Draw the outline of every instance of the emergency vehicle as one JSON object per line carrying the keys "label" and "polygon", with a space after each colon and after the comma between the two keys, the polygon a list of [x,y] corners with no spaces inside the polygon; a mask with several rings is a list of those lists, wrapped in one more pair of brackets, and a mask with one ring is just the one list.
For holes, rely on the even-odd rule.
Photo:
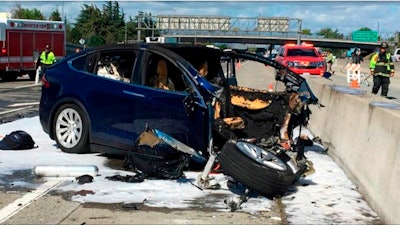
{"label": "emergency vehicle", "polygon": [[65,32],[65,26],[64,22],[60,21],[31,20],[23,19],[13,19],[5,17],[0,17],[0,78],[4,81],[9,81],[16,80],[18,76],[28,74],[32,81],[36,75],[35,66],[36,60],[44,49],[46,45],[50,45],[51,49],[58,59],[59,59],[65,56],[66,41]]}
{"label": "emergency vehicle", "polygon": [[293,44],[287,44],[283,46],[278,49],[278,53],[275,58],[275,61],[285,66],[289,67],[289,69],[298,74],[309,75],[318,75],[322,76],[326,71],[326,63],[324,58],[318,49],[311,44],[303,43],[301,45]]}

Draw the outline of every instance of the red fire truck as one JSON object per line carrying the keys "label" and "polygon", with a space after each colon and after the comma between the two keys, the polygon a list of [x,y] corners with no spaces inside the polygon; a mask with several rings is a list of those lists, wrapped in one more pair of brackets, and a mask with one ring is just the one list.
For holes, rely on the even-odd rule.
{"label": "red fire truck", "polygon": [[32,81],[35,77],[35,64],[38,57],[44,49],[46,45],[50,45],[55,55],[59,59],[65,56],[66,41],[65,36],[65,26],[64,22],[60,21],[30,20],[20,19],[0,18],[0,78],[4,81],[9,81],[16,80],[18,76],[28,74]]}

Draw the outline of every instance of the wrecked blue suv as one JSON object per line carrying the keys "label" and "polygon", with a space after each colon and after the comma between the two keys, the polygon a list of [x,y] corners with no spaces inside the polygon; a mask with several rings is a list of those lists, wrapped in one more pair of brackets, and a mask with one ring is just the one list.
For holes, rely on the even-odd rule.
{"label": "wrecked blue suv", "polygon": [[[223,171],[248,187],[267,195],[281,194],[307,170],[307,164],[301,148],[292,142],[290,129],[298,125],[306,124],[310,113],[308,104],[318,104],[318,99],[314,96],[303,78],[277,63],[261,56],[243,51],[225,50],[194,45],[136,43],[138,44],[110,45],[84,51],[66,58],[44,72],[42,79],[42,92],[39,110],[40,121],[43,128],[64,152],[73,153],[101,152],[114,154],[131,155],[136,159],[134,167],[163,177],[177,177],[186,165],[180,164],[171,168],[176,162],[195,163],[205,166],[207,161],[217,160],[221,164]],[[238,87],[235,75],[235,62],[250,60],[273,67],[281,72],[279,79],[285,84],[286,90],[282,92],[274,92]],[[207,77],[199,75],[198,66],[205,61],[209,64]],[[291,151],[301,155],[297,158],[287,155]],[[169,144],[169,149],[165,150],[160,143]],[[159,85],[162,79],[165,85]],[[172,170],[178,173],[172,176]]]}

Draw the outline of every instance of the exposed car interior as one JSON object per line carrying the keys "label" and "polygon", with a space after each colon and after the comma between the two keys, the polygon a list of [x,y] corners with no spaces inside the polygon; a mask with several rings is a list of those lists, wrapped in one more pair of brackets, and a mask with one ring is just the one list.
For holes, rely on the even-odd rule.
{"label": "exposed car interior", "polygon": [[[158,55],[154,54],[152,54],[148,62],[146,75],[145,84],[146,86],[155,87],[159,86],[154,84],[158,82],[158,78],[160,74],[160,73],[164,74],[169,78],[169,82],[173,83],[174,88],[175,89],[171,91],[182,91],[186,90],[186,86],[184,82],[182,77],[182,73],[179,68],[178,68],[174,65],[168,60]],[[171,88],[166,89],[164,88],[166,90],[171,90]]]}
{"label": "exposed car interior", "polygon": [[103,52],[100,56],[100,58],[95,69],[97,75],[112,79],[118,80],[126,82],[130,82],[131,77],[134,64],[135,56],[133,52],[129,51],[122,51],[120,52],[111,52],[113,53]]}

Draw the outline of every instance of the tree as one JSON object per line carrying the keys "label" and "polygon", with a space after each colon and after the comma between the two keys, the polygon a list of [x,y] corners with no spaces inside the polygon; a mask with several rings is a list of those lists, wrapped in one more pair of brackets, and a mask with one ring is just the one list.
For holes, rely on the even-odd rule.
{"label": "tree", "polygon": [[[88,40],[93,36],[101,35],[100,34],[102,29],[103,21],[101,11],[94,5],[90,5],[84,4],[81,10],[80,14],[79,14],[74,27],[74,28],[70,31],[74,33],[74,39],[70,40],[73,43],[78,43],[81,38]],[[99,41],[97,37],[95,43],[105,44],[105,40],[101,41]]]}
{"label": "tree", "polygon": [[32,9],[24,9],[20,3],[16,3],[14,7],[11,10],[11,16],[12,18],[23,19],[43,20],[45,20],[45,18],[43,14],[37,9],[36,8]]}
{"label": "tree", "polygon": [[337,29],[333,31],[331,28],[325,28],[321,29],[318,33],[317,31],[317,35],[320,35],[324,37],[324,38],[337,39],[344,39],[344,37],[343,33],[339,33],[339,31]]}
{"label": "tree", "polygon": [[70,41],[74,43],[78,43],[81,38],[87,40],[87,44],[92,47],[105,44],[116,43],[124,41],[125,35],[125,23],[124,19],[125,15],[121,10],[118,2],[114,2],[108,1],[103,6],[102,10],[98,9],[95,5],[90,5],[84,4],[78,17],[75,26],[71,30]]}
{"label": "tree", "polygon": [[301,32],[302,35],[310,35],[311,37],[312,34],[310,29],[303,29]]}
{"label": "tree", "polygon": [[373,30],[367,27],[362,27],[364,28],[360,28],[359,31],[371,31]]}
{"label": "tree", "polygon": [[56,10],[52,12],[51,17],[50,15],[49,20],[54,21],[62,21],[61,15],[60,14],[57,8]]}
{"label": "tree", "polygon": [[119,3],[117,2],[112,2],[110,1],[103,5],[103,20],[104,25],[101,34],[105,37],[106,43],[115,43],[120,42],[125,39],[124,38],[125,30],[124,13],[120,11]]}
{"label": "tree", "polygon": [[138,23],[137,18],[136,16],[134,20],[130,15],[128,22],[127,20],[126,25],[126,31],[127,41],[132,40],[132,39],[137,40],[137,31]]}

